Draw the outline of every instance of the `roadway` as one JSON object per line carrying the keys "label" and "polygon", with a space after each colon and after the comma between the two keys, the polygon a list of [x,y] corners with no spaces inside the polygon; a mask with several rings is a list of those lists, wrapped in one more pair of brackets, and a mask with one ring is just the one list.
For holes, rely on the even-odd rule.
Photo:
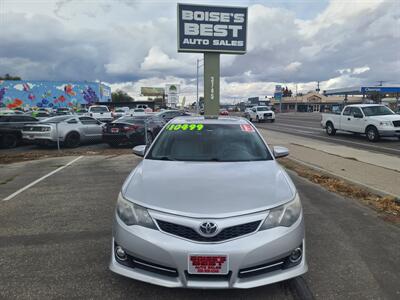
{"label": "roadway", "polygon": [[400,228],[389,224],[380,219],[375,212],[355,201],[343,198],[290,173],[298,189],[303,203],[306,226],[306,242],[309,271],[303,278],[249,290],[197,290],[169,289],[147,284],[119,276],[107,270],[110,257],[112,219],[117,195],[125,178],[140,160],[133,155],[100,156],[73,156],[23,162],[0,166],[0,299],[129,299],[309,299],[313,297],[317,299],[398,299],[400,288],[398,284],[400,277]]}
{"label": "roadway", "polygon": [[262,123],[256,124],[257,127],[299,136],[311,138],[335,144],[339,144],[359,149],[400,156],[400,140],[397,138],[382,138],[379,142],[373,143],[368,141],[364,135],[358,135],[350,133],[341,132],[337,132],[335,136],[328,136],[320,126],[321,114],[319,113],[285,113],[283,114],[276,114],[276,121],[273,123]]}

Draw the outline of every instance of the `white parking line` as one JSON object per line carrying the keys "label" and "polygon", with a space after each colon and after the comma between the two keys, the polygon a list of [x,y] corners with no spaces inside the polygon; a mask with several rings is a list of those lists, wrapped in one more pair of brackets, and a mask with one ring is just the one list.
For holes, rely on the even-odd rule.
{"label": "white parking line", "polygon": [[56,173],[69,166],[83,157],[84,156],[79,156],[71,161],[65,165],[56,169],[49,173],[34,181],[22,188],[18,190],[12,194],[2,200],[2,201],[6,201],[10,200],[16,196],[21,193],[40,182],[52,175]]}

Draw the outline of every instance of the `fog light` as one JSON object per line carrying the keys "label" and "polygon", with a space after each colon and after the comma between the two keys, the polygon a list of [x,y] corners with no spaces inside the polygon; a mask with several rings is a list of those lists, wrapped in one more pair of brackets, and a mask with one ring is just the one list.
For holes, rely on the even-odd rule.
{"label": "fog light", "polygon": [[301,248],[298,248],[294,249],[289,257],[290,262],[292,263],[296,263],[300,261],[302,257],[302,250]]}
{"label": "fog light", "polygon": [[127,256],[125,252],[122,247],[118,246],[116,246],[115,251],[115,253],[118,259],[122,261],[123,261],[127,260]]}

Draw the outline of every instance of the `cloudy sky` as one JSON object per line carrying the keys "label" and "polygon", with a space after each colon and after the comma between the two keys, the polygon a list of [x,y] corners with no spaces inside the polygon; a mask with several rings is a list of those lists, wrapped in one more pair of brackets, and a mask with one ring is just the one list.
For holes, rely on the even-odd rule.
{"label": "cloudy sky", "polygon": [[[23,79],[66,80],[98,80],[109,83],[113,89],[121,88],[134,96],[139,94],[140,86],[163,86],[167,83],[180,83],[183,92],[189,100],[194,99],[196,86],[196,58],[202,58],[201,54],[176,53],[176,1],[132,0],[0,0],[0,74],[20,75]],[[334,0],[200,1],[183,0],[179,2],[249,6],[248,54],[242,55],[223,55],[221,63],[221,97],[224,102],[241,100],[250,96],[272,95],[276,83],[285,84],[294,90],[297,82],[299,92],[315,89],[317,80],[321,81],[321,89],[337,88],[365,84],[372,85],[381,79],[390,84],[400,84],[400,0]]]}

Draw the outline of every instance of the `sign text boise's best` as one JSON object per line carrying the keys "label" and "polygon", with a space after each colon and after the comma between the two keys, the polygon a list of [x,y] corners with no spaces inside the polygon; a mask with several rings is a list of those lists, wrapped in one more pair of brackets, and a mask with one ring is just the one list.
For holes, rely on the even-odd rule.
{"label": "sign text boise's best", "polygon": [[209,6],[182,4],[178,4],[178,51],[183,52],[213,52],[239,54],[244,54],[246,51],[247,27],[247,8],[237,7],[229,7]]}

